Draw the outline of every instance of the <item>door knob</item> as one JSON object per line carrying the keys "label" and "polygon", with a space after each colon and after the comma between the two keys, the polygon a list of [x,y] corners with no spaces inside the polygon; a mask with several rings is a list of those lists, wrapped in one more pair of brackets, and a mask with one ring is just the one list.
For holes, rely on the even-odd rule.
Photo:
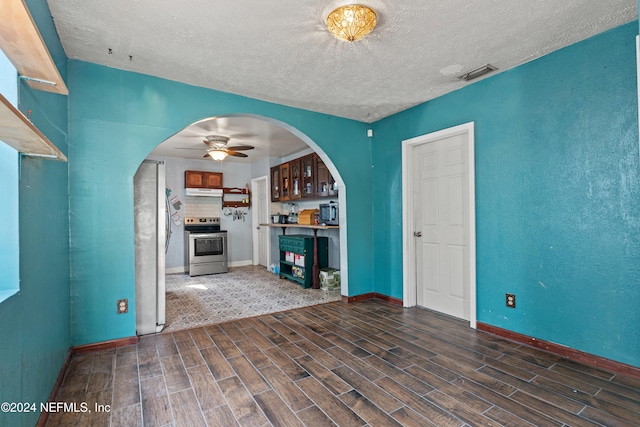
{"label": "door knob", "polygon": [[418,231],[417,231],[413,233],[415,237],[420,237],[422,236],[422,232]]}

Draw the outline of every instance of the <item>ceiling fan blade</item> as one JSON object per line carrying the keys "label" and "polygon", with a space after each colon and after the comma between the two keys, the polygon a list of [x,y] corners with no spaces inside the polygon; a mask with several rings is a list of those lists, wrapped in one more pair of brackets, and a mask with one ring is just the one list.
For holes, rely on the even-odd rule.
{"label": "ceiling fan blade", "polygon": [[246,145],[240,145],[236,146],[226,147],[229,149],[239,151],[250,150],[254,149],[254,146]]}
{"label": "ceiling fan blade", "polygon": [[227,154],[231,156],[240,157],[248,157],[248,155],[243,153],[238,152],[229,150],[227,150]]}

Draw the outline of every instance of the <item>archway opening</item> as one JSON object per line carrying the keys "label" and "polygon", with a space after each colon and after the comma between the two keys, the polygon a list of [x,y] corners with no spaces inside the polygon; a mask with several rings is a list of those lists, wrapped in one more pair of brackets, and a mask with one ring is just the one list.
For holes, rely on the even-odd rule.
{"label": "archway opening", "polygon": [[[339,190],[336,198],[339,205],[340,227],[336,232],[339,250],[338,265],[331,266],[340,270],[341,282],[338,297],[348,294],[347,236],[346,223],[346,186],[339,172],[322,147],[297,128],[273,118],[250,114],[231,114],[205,118],[181,129],[150,152],[146,160],[164,162],[166,170],[166,213],[167,233],[165,275],[184,274],[186,261],[184,231],[184,218],[194,215],[194,205],[215,205],[212,199],[197,200],[185,195],[184,174],[186,170],[203,169],[222,173],[224,187],[243,187],[256,178],[265,177],[268,183],[270,167],[308,153],[316,153],[336,181]],[[222,202],[217,213],[221,219],[222,228],[229,232],[229,265],[232,270],[250,265],[253,258],[253,238],[250,225],[251,217],[246,210],[225,208]],[[227,134],[230,138],[228,146],[245,145],[256,146],[253,150],[243,151],[248,156],[237,159],[231,156],[220,162],[204,159],[208,148],[202,142],[209,135]],[[193,283],[186,285],[196,290],[204,290],[208,285],[193,278]],[[203,324],[229,320],[227,317],[213,318],[201,315]],[[278,253],[274,250],[270,258],[270,264],[278,263]],[[200,311],[204,308],[201,303],[195,303],[191,310]],[[277,240],[276,227],[271,232],[271,241]],[[208,210],[204,216],[217,215],[215,210]],[[167,292],[167,307],[174,302]],[[282,140],[291,142],[292,148],[282,144]],[[282,203],[281,210],[286,213],[286,205]],[[256,310],[249,315],[264,314]],[[322,292],[308,288],[307,292]],[[254,288],[252,292],[259,292],[259,288]],[[253,280],[246,277],[239,280]],[[279,208],[271,206],[271,211]],[[313,203],[312,199],[304,204]],[[324,200],[315,200],[316,204]]]}

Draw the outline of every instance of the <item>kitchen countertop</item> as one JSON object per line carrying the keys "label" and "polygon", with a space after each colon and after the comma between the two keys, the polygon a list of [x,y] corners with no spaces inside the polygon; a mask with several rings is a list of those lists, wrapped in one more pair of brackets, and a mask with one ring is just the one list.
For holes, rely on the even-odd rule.
{"label": "kitchen countertop", "polygon": [[293,223],[288,223],[284,224],[278,223],[270,223],[268,224],[260,224],[260,226],[276,227],[291,228],[297,228],[318,229],[322,230],[327,229],[338,229],[340,226],[330,225],[309,225]]}

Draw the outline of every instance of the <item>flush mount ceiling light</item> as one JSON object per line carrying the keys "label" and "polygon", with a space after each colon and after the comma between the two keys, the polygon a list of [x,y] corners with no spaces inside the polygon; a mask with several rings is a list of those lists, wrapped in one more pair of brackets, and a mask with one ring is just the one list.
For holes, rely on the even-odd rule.
{"label": "flush mount ceiling light", "polygon": [[224,160],[227,156],[228,154],[225,150],[219,149],[216,149],[209,151],[208,154],[213,160],[220,161]]}
{"label": "flush mount ceiling light", "polygon": [[336,38],[350,42],[353,42],[360,39],[371,32],[376,25],[377,19],[376,13],[371,9],[362,5],[354,4],[339,7],[328,14],[326,22],[327,28]]}

